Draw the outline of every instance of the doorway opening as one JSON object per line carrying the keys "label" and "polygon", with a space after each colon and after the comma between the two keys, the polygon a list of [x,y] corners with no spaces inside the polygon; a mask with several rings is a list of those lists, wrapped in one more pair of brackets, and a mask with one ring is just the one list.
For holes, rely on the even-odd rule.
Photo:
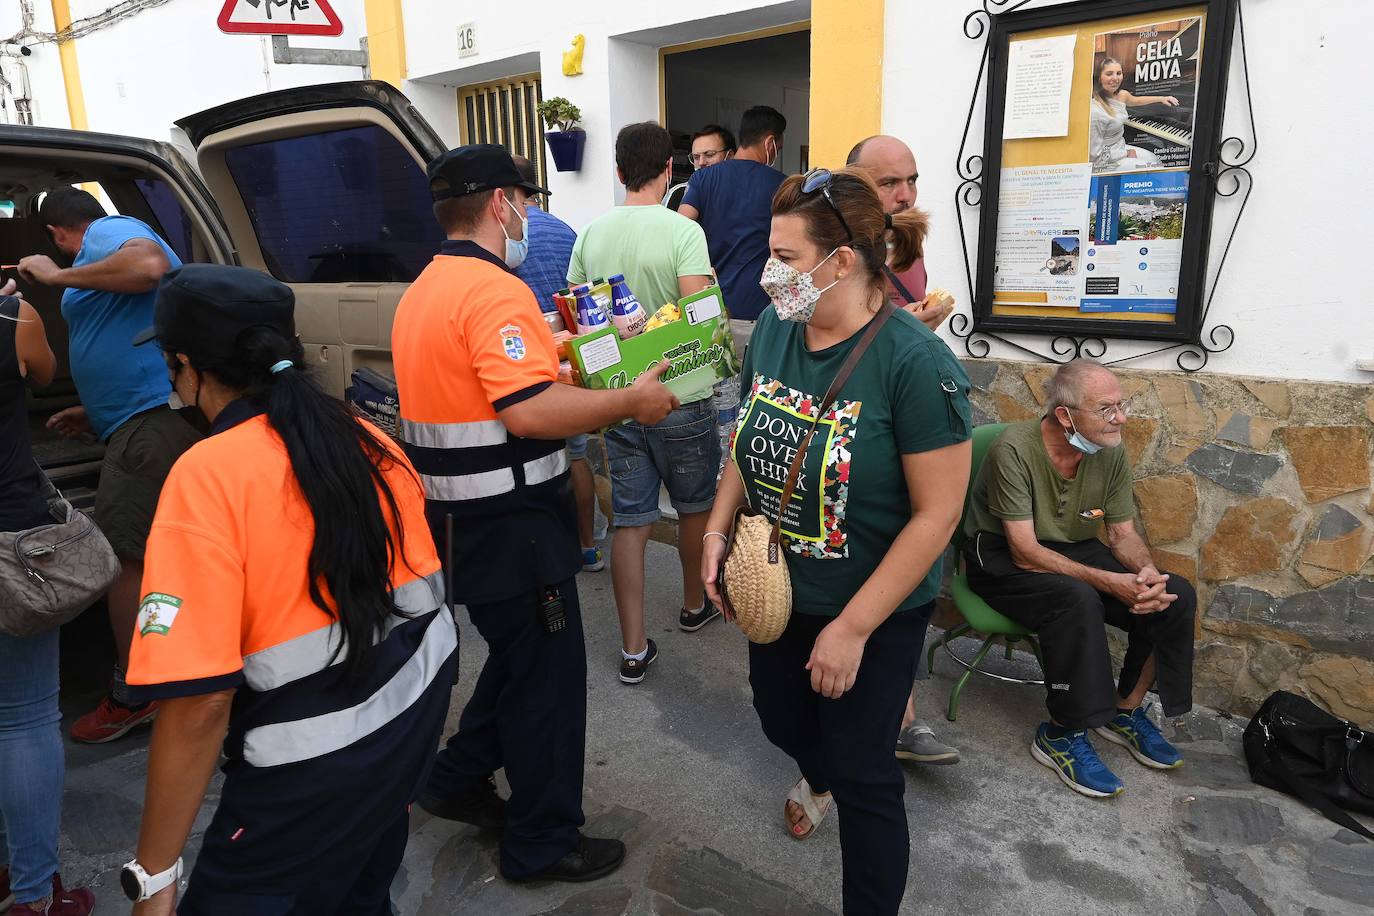
{"label": "doorway opening", "polygon": [[805,171],[809,166],[809,117],[810,39],[809,21],[766,30],[662,48],[663,122],[674,138],[673,185],[689,180],[694,168],[689,160],[692,134],[710,123],[724,127],[737,136],[743,111],[764,104],[781,112],[787,123],[779,168],[785,175]]}

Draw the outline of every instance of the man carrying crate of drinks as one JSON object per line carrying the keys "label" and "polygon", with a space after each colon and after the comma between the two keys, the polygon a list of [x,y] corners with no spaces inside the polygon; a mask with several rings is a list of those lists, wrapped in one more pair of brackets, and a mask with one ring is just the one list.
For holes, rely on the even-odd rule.
{"label": "man carrying crate of drinks", "polygon": [[[652,526],[660,518],[659,493],[664,484],[679,519],[679,551],[683,581],[683,597],[678,626],[689,633],[700,629],[721,613],[705,599],[700,574],[701,541],[715,492],[720,450],[710,396],[682,406],[656,425],[629,423],[610,428],[604,436],[611,475],[615,533],[611,553],[612,577],[623,642],[619,680],[629,684],[640,683],[659,651],[645,631],[644,585],[645,553]],[[617,175],[626,188],[625,203],[589,224],[575,243],[568,279],[572,285],[621,274],[624,281],[613,290],[627,288],[648,312],[713,285],[705,235],[698,224],[660,205],[671,179],[673,146],[669,132],[655,122],[644,122],[623,127],[616,140]]]}

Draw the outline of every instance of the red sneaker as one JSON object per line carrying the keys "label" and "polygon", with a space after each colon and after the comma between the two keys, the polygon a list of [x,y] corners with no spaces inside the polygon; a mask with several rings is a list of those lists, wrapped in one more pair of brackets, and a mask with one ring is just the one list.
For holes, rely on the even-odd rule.
{"label": "red sneaker", "polygon": [[75,741],[94,744],[110,742],[121,737],[135,727],[151,723],[159,707],[156,702],[137,708],[126,707],[115,702],[110,695],[106,695],[96,709],[78,719],[72,726],[70,734]]}
{"label": "red sneaker", "polygon": [[85,888],[66,889],[62,886],[60,875],[55,874],[53,878],[53,896],[44,901],[25,904],[15,903],[10,906],[7,916],[34,916],[38,914],[45,916],[88,916],[94,911],[95,901],[93,893]]}

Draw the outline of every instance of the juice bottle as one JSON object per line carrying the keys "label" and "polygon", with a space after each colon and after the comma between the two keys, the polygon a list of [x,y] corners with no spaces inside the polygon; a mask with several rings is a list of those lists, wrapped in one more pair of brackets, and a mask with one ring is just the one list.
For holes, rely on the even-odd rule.
{"label": "juice bottle", "polygon": [[639,301],[625,281],[623,274],[610,276],[609,281],[611,286],[612,308],[610,319],[622,340],[641,334],[648,319],[647,314]]}

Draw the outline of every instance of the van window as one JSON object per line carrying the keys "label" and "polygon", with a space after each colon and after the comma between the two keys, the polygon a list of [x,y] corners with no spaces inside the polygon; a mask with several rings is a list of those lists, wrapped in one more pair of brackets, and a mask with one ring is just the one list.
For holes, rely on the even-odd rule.
{"label": "van window", "polygon": [[226,164],[241,194],[269,271],[283,282],[411,282],[438,251],[444,237],[433,217],[426,176],[411,154],[389,133],[378,126],[363,126],[242,146],[225,152]]}
{"label": "van window", "polygon": [[192,230],[190,222],[176,195],[167,182],[160,178],[145,178],[136,178],[135,183],[159,222],[163,238],[183,262],[193,261]]}

